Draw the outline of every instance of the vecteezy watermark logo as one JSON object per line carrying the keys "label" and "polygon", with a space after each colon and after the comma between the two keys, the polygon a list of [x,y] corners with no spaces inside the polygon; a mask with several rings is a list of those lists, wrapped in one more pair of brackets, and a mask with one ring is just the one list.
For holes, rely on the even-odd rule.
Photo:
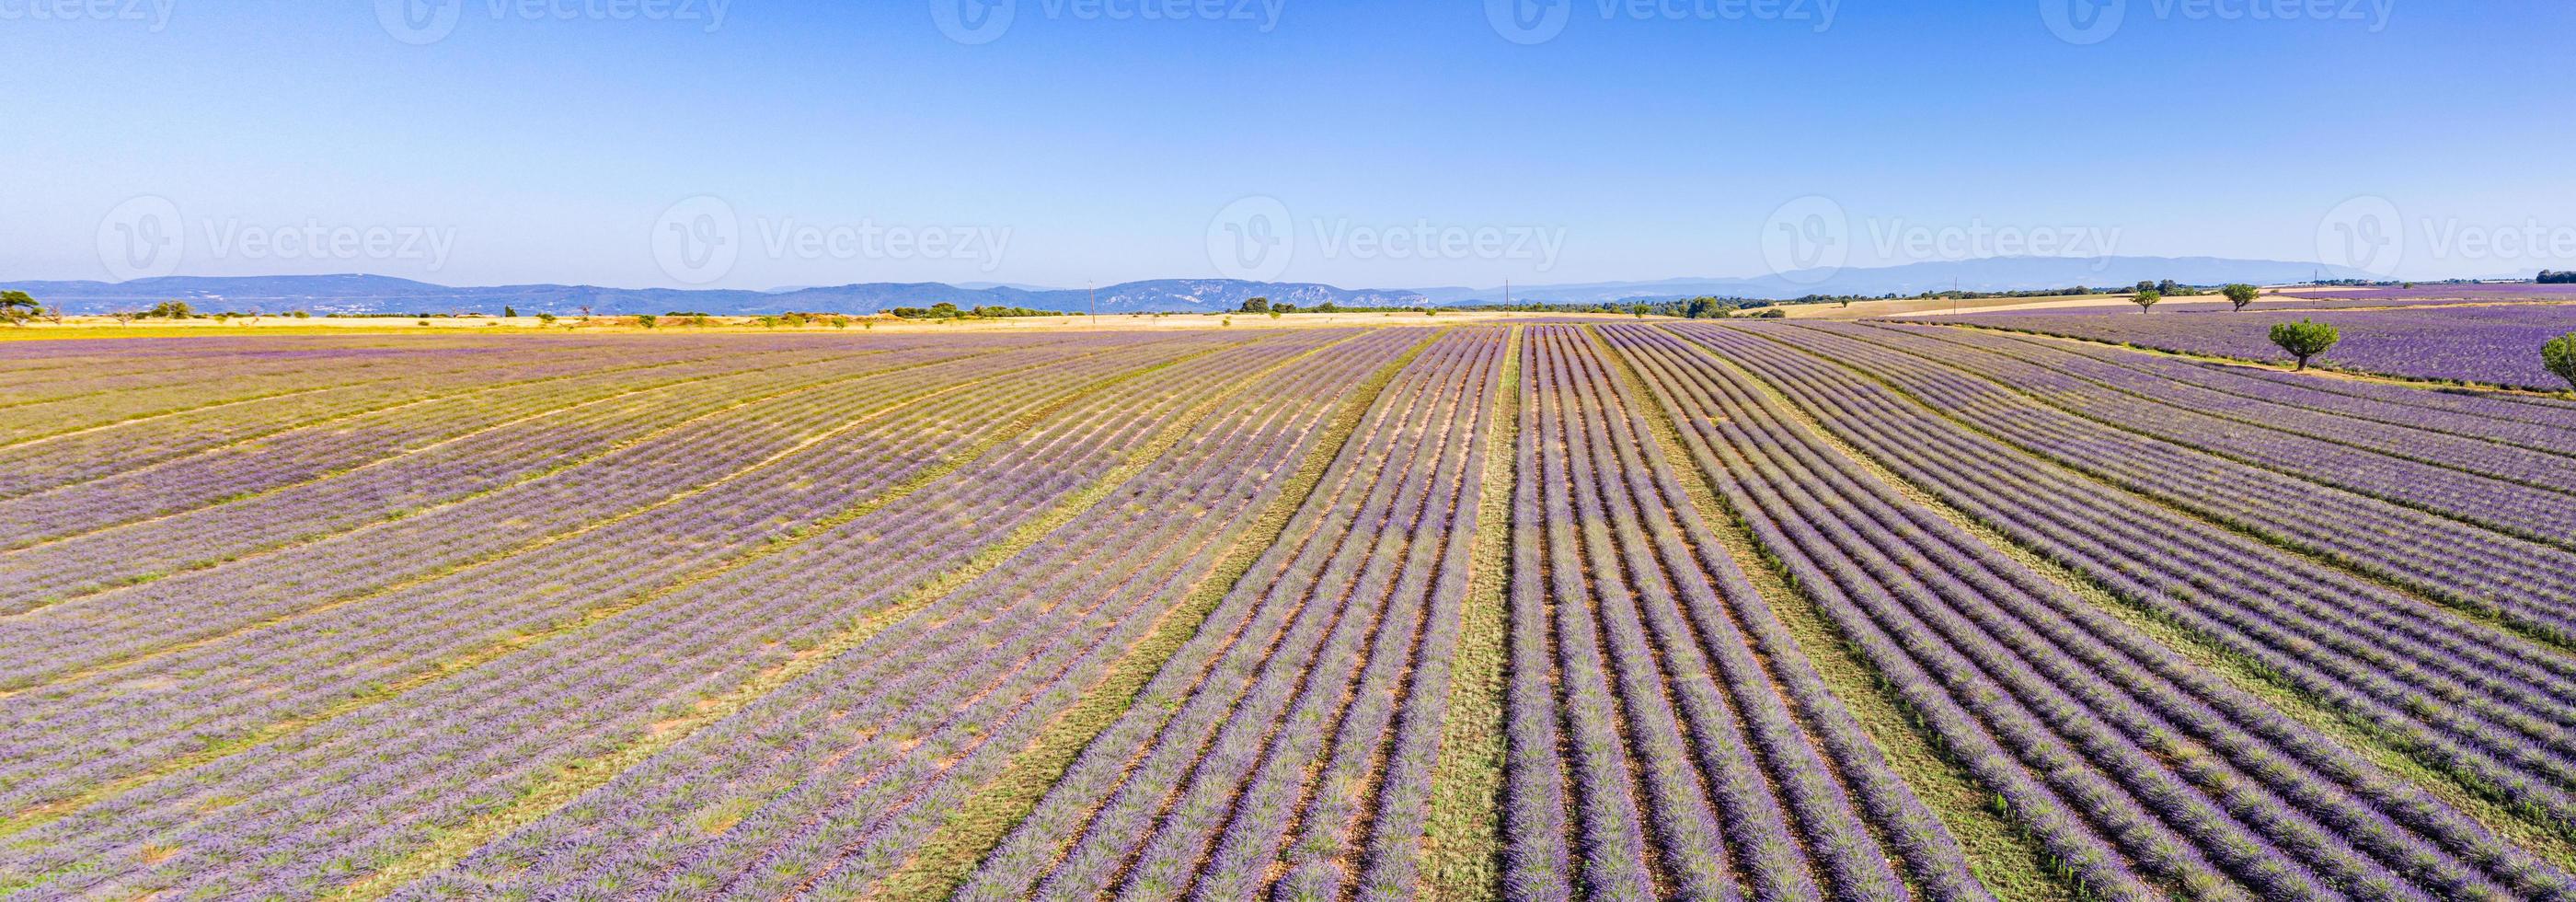
{"label": "vecteezy watermark logo", "polygon": [[761,248],[767,259],[783,261],[957,261],[973,263],[979,272],[990,273],[1001,267],[1014,231],[1008,227],[933,225],[885,225],[868,218],[853,224],[802,223],[793,218],[771,219],[763,217],[754,221]]}
{"label": "vecteezy watermark logo", "polygon": [[1472,225],[1442,224],[1423,219],[1394,224],[1364,222],[1348,216],[1306,220],[1303,229],[1284,203],[1273,197],[1255,195],[1232,202],[1211,219],[1206,236],[1209,259],[1221,277],[1251,281],[1276,281],[1302,250],[1310,249],[1327,260],[1475,261],[1524,263],[1540,272],[1552,271],[1567,240],[1565,228],[1520,224]]}
{"label": "vecteezy watermark logo", "polygon": [[103,218],[97,236],[101,262],[114,280],[123,281],[172,275],[190,253],[192,231],[196,236],[195,248],[212,261],[306,261],[400,263],[433,272],[443,269],[458,242],[456,228],[415,225],[343,225],[312,220],[282,225],[231,217],[188,220],[172,200],[149,195],[128,199]]}
{"label": "vecteezy watermark logo", "polygon": [[2355,270],[2382,278],[2392,277],[2404,262],[2406,251],[2403,217],[2396,205],[2385,197],[2366,195],[2350,199],[2336,206],[2319,221],[2316,236],[2319,260],[2327,265]]}
{"label": "vecteezy watermark logo", "polygon": [[1813,195],[1796,198],[1776,209],[1763,225],[1760,239],[1764,260],[1772,273],[1794,284],[1815,285],[1831,279],[1849,259],[1852,244],[1849,219],[1842,205],[1829,198]]}
{"label": "vecteezy watermark logo", "polygon": [[2506,224],[2470,221],[2457,217],[2421,217],[2410,225],[2395,202],[2383,196],[2364,195],[2339,204],[2318,221],[2318,260],[2343,271],[2328,275],[2338,278],[2365,276],[2384,280],[2395,279],[2409,260],[2430,260],[2425,266],[2440,267],[2439,276],[2489,275],[2507,271],[2560,268],[2576,260],[2576,226],[2547,224],[2533,217]]}
{"label": "vecteezy watermark logo", "polygon": [[400,42],[417,46],[435,43],[445,38],[455,30],[461,18],[465,0],[376,0],[378,21],[386,32]]}
{"label": "vecteezy watermark logo", "polygon": [[2117,253],[2124,230],[2115,227],[2057,224],[2035,225],[1994,224],[1981,217],[1945,224],[1913,222],[1903,217],[1871,217],[1864,221],[1865,237],[1838,201],[1819,196],[1806,196],[1785,203],[1765,221],[1761,240],[1765,260],[1773,274],[1793,284],[1812,286],[1829,281],[1852,263],[1856,249],[1871,266],[1963,261],[2010,257],[2090,258],[2098,271]]}
{"label": "vecteezy watermark logo", "polygon": [[998,39],[1008,31],[1016,14],[1017,0],[931,0],[930,10],[934,22],[941,32],[957,43],[970,46],[986,44]]}
{"label": "vecteezy watermark logo", "polygon": [[650,243],[656,262],[667,276],[684,285],[705,285],[729,275],[741,253],[740,221],[731,203],[710,195],[700,195],[681,200],[665,210],[652,227]]}
{"label": "vecteezy watermark logo", "polygon": [[1225,278],[1249,281],[1272,281],[1283,273],[1295,255],[1295,225],[1287,205],[1276,198],[1258,195],[1241,198],[1225,206],[1209,223],[1206,235],[1208,255],[1217,272]]}
{"label": "vecteezy watermark logo", "polygon": [[2020,256],[2096,258],[2096,270],[2108,265],[2108,258],[2117,254],[2123,228],[2074,225],[1994,225],[1975,217],[1965,224],[1939,225],[1914,223],[1900,217],[1889,219],[1872,218],[1868,224],[1872,246],[1878,260],[1896,262],[1958,261]]}
{"label": "vecteezy watermark logo", "polygon": [[[2392,18],[2395,0],[2142,0],[2145,12],[2160,21],[2261,21],[2360,23],[2372,34],[2383,32]],[[2131,0],[2038,0],[2042,22],[2053,35],[2070,44],[2084,46],[2102,43],[2117,34],[2131,9]]]}
{"label": "vecteezy watermark logo", "polygon": [[[1035,0],[1035,13],[1050,21],[1174,22],[1191,21],[1249,23],[1266,35],[1277,28],[1287,0]],[[992,43],[1009,30],[1019,11],[1019,0],[930,0],[930,14],[939,30],[956,43],[972,46]]]}
{"label": "vecteezy watermark logo", "polygon": [[167,276],[175,272],[185,255],[185,226],[177,205],[164,197],[148,195],[135,197],[116,206],[101,220],[96,237],[101,261],[112,280],[120,282]]}
{"label": "vecteezy watermark logo", "polygon": [[141,23],[151,33],[160,33],[167,27],[177,0],[0,0],[0,22],[27,21]]}
{"label": "vecteezy watermark logo", "polygon": [[885,224],[866,218],[853,223],[813,223],[793,218],[741,217],[729,201],[710,195],[698,195],[673,204],[655,221],[649,241],[657,264],[675,282],[696,286],[711,284],[731,275],[747,253],[767,262],[823,262],[946,261],[972,263],[979,272],[992,273],[1004,263],[1014,231],[1009,227]]}
{"label": "vecteezy watermark logo", "polygon": [[1562,33],[1571,18],[1573,0],[1486,0],[1486,10],[1489,23],[1497,33],[1513,44],[1531,45],[1547,42]]}
{"label": "vecteezy watermark logo", "polygon": [[2546,224],[2531,218],[2518,224],[2501,226],[2468,223],[2454,217],[2437,221],[2428,217],[2421,222],[2422,237],[2430,256],[2438,260],[2483,261],[2497,269],[2519,268],[2558,268],[2576,259],[2576,227]]}
{"label": "vecteezy watermark logo", "polygon": [[2081,46],[2097,44],[2108,39],[2118,31],[2125,17],[2128,0],[2039,0],[2042,21],[2053,34],[2066,43]]}
{"label": "vecteezy watermark logo", "polygon": [[456,31],[470,5],[478,8],[492,21],[544,22],[557,21],[633,22],[638,21],[697,23],[707,34],[722,30],[732,0],[376,0],[378,23],[397,41],[418,46],[440,42]]}
{"label": "vecteezy watermark logo", "polygon": [[1541,44],[1556,38],[1566,29],[1578,5],[1590,6],[1600,20],[1673,23],[1742,22],[1772,22],[1805,25],[1818,34],[1829,30],[1835,22],[1842,0],[1592,0],[1585,5],[1579,0],[1485,0],[1488,24],[1507,41],[1523,45]]}

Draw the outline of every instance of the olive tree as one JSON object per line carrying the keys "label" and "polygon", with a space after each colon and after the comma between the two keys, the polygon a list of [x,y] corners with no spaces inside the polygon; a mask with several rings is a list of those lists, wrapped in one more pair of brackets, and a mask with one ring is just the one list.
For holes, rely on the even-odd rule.
{"label": "olive tree", "polygon": [[2295,322],[2284,322],[2273,325],[2270,331],[2271,341],[2296,359],[2298,371],[2306,369],[2310,359],[2323,354],[2339,341],[2339,331],[2330,324],[2303,319]]}
{"label": "olive tree", "polygon": [[41,305],[23,290],[0,291],[0,319],[5,319],[13,325],[23,325],[29,320],[40,314],[42,310]]}
{"label": "olive tree", "polygon": [[2141,307],[2142,314],[2151,312],[2151,308],[2162,300],[2163,296],[2160,292],[2151,290],[2137,292],[2130,301]]}
{"label": "olive tree", "polygon": [[2227,299],[2233,304],[2234,310],[2240,312],[2257,299],[2260,292],[2255,286],[2244,284],[2231,284],[2223,287],[2223,292]]}
{"label": "olive tree", "polygon": [[2576,388],[2576,332],[2571,332],[2546,342],[2542,349],[2543,363],[2550,372],[2569,382],[2572,388]]}

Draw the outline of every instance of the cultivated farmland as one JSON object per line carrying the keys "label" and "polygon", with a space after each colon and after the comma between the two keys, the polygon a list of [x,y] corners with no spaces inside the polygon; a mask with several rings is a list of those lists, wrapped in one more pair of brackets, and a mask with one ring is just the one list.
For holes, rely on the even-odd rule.
{"label": "cultivated farmland", "polygon": [[[2265,300],[2257,309],[2231,313],[2225,304],[2191,304],[2141,317],[2133,307],[2122,311],[1996,313],[1962,317],[1960,321],[1998,329],[2072,337],[2166,351],[2265,362],[2287,362],[2290,358],[2268,339],[2268,329],[2277,323],[2308,318],[2339,328],[2343,341],[2324,357],[2326,365],[2347,370],[2412,379],[2547,390],[2564,389],[2569,383],[2544,368],[2539,350],[2547,341],[2576,330],[2576,305],[2557,303],[2483,303],[2464,307],[2430,301],[2411,305],[2389,300],[2291,302]],[[2385,309],[2334,309],[2345,304],[2364,304]]]}
{"label": "cultivated farmland", "polygon": [[[2114,341],[2265,360],[2244,338],[2283,313],[1990,314],[1978,324],[1388,319],[1267,328],[151,338],[0,342],[0,898],[1510,900],[2568,899],[2576,881],[2576,401],[2150,353]],[[2486,344],[2564,325],[2547,303],[2301,313],[2345,324],[2347,368],[2544,388]]]}

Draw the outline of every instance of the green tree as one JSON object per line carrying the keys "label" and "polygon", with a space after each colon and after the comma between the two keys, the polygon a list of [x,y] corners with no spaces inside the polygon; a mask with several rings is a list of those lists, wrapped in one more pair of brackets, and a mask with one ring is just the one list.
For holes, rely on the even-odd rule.
{"label": "green tree", "polygon": [[2130,302],[2141,307],[2142,314],[2151,312],[2151,308],[2163,299],[2163,295],[2159,292],[2151,290],[2142,290],[2134,295]]}
{"label": "green tree", "polygon": [[505,305],[504,312],[504,317],[509,318],[517,318],[518,316],[514,306]]}
{"label": "green tree", "polygon": [[2331,324],[2302,319],[2298,321],[2277,323],[2270,328],[2270,340],[2296,359],[2298,371],[2306,369],[2310,359],[2326,352],[2339,341],[2339,331]]}
{"label": "green tree", "polygon": [[557,318],[554,314],[542,312],[536,317],[540,320],[541,325],[550,326],[556,322]]}
{"label": "green tree", "polygon": [[1260,314],[1270,312],[1271,302],[1265,297],[1256,296],[1243,301],[1238,312],[1249,314]]}
{"label": "green tree", "polygon": [[640,327],[647,329],[652,329],[657,327],[658,323],[658,317],[650,314],[637,315],[637,322]]}
{"label": "green tree", "polygon": [[42,312],[41,306],[27,292],[15,290],[0,291],[0,318],[4,318],[13,325],[24,325],[27,321]]}
{"label": "green tree", "polygon": [[2226,297],[2233,305],[2235,310],[2240,312],[2257,299],[2259,295],[2259,289],[2251,285],[2238,283],[2225,286],[2223,292]]}
{"label": "green tree", "polygon": [[2576,388],[2576,332],[2571,332],[2546,342],[2542,349],[2543,363],[2549,371],[2570,383],[2571,388]]}

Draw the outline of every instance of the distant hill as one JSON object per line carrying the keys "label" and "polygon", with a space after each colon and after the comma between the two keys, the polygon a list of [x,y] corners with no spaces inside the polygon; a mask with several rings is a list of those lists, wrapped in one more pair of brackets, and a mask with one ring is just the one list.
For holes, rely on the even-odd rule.
{"label": "distant hill", "polygon": [[[505,305],[526,313],[576,314],[584,305],[601,314],[699,312],[721,315],[751,315],[789,312],[872,313],[899,306],[929,306],[944,302],[966,307],[993,305],[1071,312],[1092,310],[1093,293],[1083,289],[1032,290],[1000,286],[967,288],[937,283],[873,283],[772,291],[636,289],[557,285],[448,287],[380,275],[249,277],[168,277],[117,283],[78,281],[1,283],[77,313],[100,313],[182,299],[202,309],[308,310],[317,313],[397,313],[499,312]],[[1318,284],[1266,283],[1225,280],[1160,280],[1104,286],[1096,293],[1099,313],[1212,312],[1234,309],[1255,295],[1307,307],[1329,302],[1345,306],[1411,306],[1429,303],[1418,292],[1349,290]]]}
{"label": "distant hill", "polygon": [[[167,277],[120,283],[77,281],[0,283],[76,313],[100,313],[182,299],[202,309],[308,310],[317,313],[496,313],[509,306],[523,313],[575,313],[585,306],[600,314],[699,312],[720,315],[753,315],[789,312],[872,313],[899,306],[996,305],[1079,313],[1093,309],[1095,293],[1084,289],[1041,289],[1001,284],[873,283],[760,291],[608,288],[572,285],[452,287],[384,276],[352,275],[229,277]],[[2080,285],[2112,289],[2169,278],[2188,284],[2290,284],[2321,276],[2334,279],[2370,278],[2357,271],[2296,262],[2192,257],[2052,258],[2009,257],[1741,278],[1692,278],[1511,287],[1514,301],[1585,304],[1659,300],[1700,296],[1787,299],[1813,294],[1912,294],[1955,287],[1979,291],[2038,290]],[[1328,303],[1349,307],[1477,304],[1503,300],[1503,288],[1345,289],[1323,284],[1254,282],[1220,279],[1179,279],[1132,282],[1098,288],[1095,309],[1104,314],[1151,312],[1202,313],[1231,310],[1255,295],[1307,308]]]}
{"label": "distant hill", "polygon": [[[1709,278],[1511,287],[1511,298],[1521,302],[1592,303],[1662,300],[1702,296],[1787,299],[1811,295],[1909,295],[1955,288],[1972,291],[2042,290],[2080,286],[2115,289],[2167,278],[2190,285],[2215,285],[2236,282],[2264,285],[2301,283],[2316,279],[2374,279],[2370,274],[2346,268],[2298,262],[2200,257],[2108,257],[2102,258],[2000,257],[1957,261],[1934,261],[1889,267],[1816,270],[1747,278]],[[1500,300],[1503,289],[1434,288],[1422,290],[1436,304],[1458,304]]]}

